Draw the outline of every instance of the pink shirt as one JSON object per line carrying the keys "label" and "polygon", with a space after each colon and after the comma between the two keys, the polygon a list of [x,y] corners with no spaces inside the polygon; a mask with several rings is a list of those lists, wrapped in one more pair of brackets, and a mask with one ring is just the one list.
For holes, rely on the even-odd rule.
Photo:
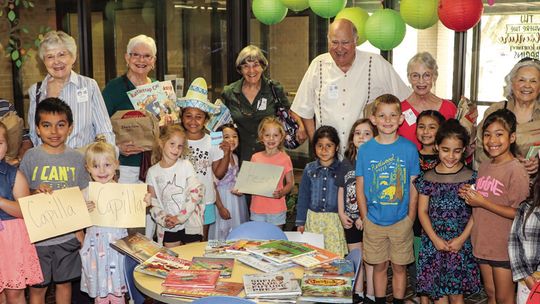
{"label": "pink shirt", "polygon": [[[251,161],[253,162],[269,164],[284,167],[284,169],[277,186],[276,190],[284,188],[283,183],[285,175],[293,170],[292,162],[289,156],[283,151],[271,156],[266,156],[264,151],[252,154]],[[253,212],[261,214],[275,214],[283,212],[287,210],[285,201],[285,197],[277,199],[255,195],[253,195],[250,210]]]}
{"label": "pink shirt", "polygon": [[[415,109],[411,105],[407,100],[401,101],[402,113],[410,109],[414,114],[414,123],[410,124],[405,120],[399,128],[398,130],[398,134],[410,140],[416,145],[418,150],[421,150],[421,145],[418,141],[416,135],[416,118],[420,113]],[[438,110],[446,119],[455,118],[457,112],[457,108],[452,101],[448,100],[442,100],[442,104]]]}

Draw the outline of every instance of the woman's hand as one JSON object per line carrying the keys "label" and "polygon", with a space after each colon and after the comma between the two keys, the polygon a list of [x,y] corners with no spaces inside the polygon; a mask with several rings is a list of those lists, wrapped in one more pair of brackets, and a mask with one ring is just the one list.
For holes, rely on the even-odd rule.
{"label": "woman's hand", "polygon": [[538,172],[539,164],[539,159],[537,155],[534,155],[532,158],[528,159],[526,159],[520,156],[516,158],[523,164],[529,175],[533,175],[537,173]]}
{"label": "woman's hand", "polygon": [[129,142],[125,142],[118,144],[118,147],[121,155],[128,156],[138,154],[144,152],[144,150],[143,148],[139,146],[134,144],[132,141],[127,141]]}
{"label": "woman's hand", "polygon": [[353,220],[346,215],[347,214],[342,213],[338,213],[340,219],[343,227],[346,229],[350,229],[351,228],[353,224]]}

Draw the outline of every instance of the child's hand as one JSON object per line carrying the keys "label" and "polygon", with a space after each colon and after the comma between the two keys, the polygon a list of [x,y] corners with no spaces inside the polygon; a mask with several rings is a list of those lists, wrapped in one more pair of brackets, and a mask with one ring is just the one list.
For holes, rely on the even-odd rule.
{"label": "child's hand", "polygon": [[485,202],[484,198],[479,192],[474,189],[473,185],[463,185],[458,191],[458,195],[465,200],[466,203],[472,207],[483,207]]}
{"label": "child's hand", "polygon": [[435,237],[437,238],[434,240],[433,239],[433,243],[435,247],[438,251],[448,251],[450,250],[447,242],[439,237]]}
{"label": "child's hand", "polygon": [[353,224],[353,220],[346,215],[347,214],[338,213],[339,216],[343,227],[346,229],[350,229],[351,228]]}
{"label": "child's hand", "polygon": [[244,195],[244,194],[240,192],[236,189],[232,189],[231,192],[233,195],[240,196]]}
{"label": "child's hand", "polygon": [[460,251],[463,245],[465,240],[463,240],[459,237],[458,237],[448,241],[449,252],[450,251],[456,253]]}
{"label": "child's hand", "polygon": [[363,222],[361,218],[360,217],[355,221],[355,225],[358,230],[363,230]]}
{"label": "child's hand", "polygon": [[538,280],[538,279],[534,278],[536,277],[531,276],[527,276],[524,280],[525,283],[529,289],[530,290],[532,290],[534,286]]}
{"label": "child's hand", "polygon": [[92,212],[95,208],[96,205],[95,204],[93,201],[86,201],[86,205],[89,212]]}
{"label": "child's hand", "polygon": [[231,146],[229,142],[224,140],[225,141],[222,141],[219,145],[219,146],[222,150],[224,153],[225,154],[230,154],[231,150]]}
{"label": "child's hand", "polygon": [[303,226],[298,226],[297,229],[298,232],[303,233],[304,233],[304,231],[305,227]]}
{"label": "child's hand", "polygon": [[179,224],[179,221],[177,217],[169,214],[165,216],[165,224],[166,228],[172,228]]}
{"label": "child's hand", "polygon": [[84,242],[85,234],[83,230],[79,230],[75,232],[75,236],[78,241],[79,241],[80,245],[81,248]]}
{"label": "child's hand", "polygon": [[40,184],[36,190],[34,191],[37,193],[42,193],[51,194],[53,192],[53,188],[50,185],[46,184]]}
{"label": "child's hand", "polygon": [[529,175],[533,175],[537,173],[538,172],[539,164],[539,160],[538,155],[535,155],[529,159],[526,159],[522,157],[517,157],[521,164],[523,164]]}
{"label": "child's hand", "polygon": [[218,212],[221,218],[225,220],[227,220],[231,219],[231,217],[230,213],[228,209],[224,207],[218,207]]}
{"label": "child's hand", "polygon": [[273,193],[273,198],[278,199],[284,196],[285,194],[284,192],[283,194],[283,189],[278,189],[280,190],[275,190]]}
{"label": "child's hand", "polygon": [[145,194],[144,201],[146,203],[146,207],[148,207],[152,206],[151,202],[152,196],[150,192],[148,192]]}

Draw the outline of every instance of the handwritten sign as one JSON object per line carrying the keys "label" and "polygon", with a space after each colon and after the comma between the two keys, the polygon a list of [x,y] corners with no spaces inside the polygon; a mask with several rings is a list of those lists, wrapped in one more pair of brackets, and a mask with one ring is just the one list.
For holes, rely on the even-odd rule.
{"label": "handwritten sign", "polygon": [[284,169],[284,167],[267,164],[244,161],[242,165],[235,185],[235,189],[242,193],[259,195],[268,197],[272,197],[273,193],[276,189],[279,181]]}
{"label": "handwritten sign", "polygon": [[92,225],[85,201],[79,187],[74,187],[54,191],[51,195],[42,193],[18,199],[24,218],[25,224],[29,234],[32,243],[81,229]]}
{"label": "handwritten sign", "polygon": [[109,183],[103,184],[95,182],[90,182],[89,187],[89,200],[94,202],[96,207],[90,214],[93,224],[99,226],[124,228],[145,227],[146,209],[146,205],[144,198],[147,192],[147,184],[125,184]]}

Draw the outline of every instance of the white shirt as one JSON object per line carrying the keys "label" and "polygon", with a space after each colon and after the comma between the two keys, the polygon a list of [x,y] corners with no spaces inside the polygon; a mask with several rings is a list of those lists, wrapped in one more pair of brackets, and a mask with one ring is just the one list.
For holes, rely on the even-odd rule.
{"label": "white shirt", "polygon": [[[321,54],[312,61],[301,82],[291,108],[296,113],[307,120],[315,117],[316,129],[322,125],[330,125],[337,129],[340,140],[340,157],[342,157],[347,145],[347,141],[350,129],[356,120],[364,117],[363,112],[365,105],[372,102],[375,98],[383,94],[388,93],[395,95],[401,100],[405,99],[411,94],[411,89],[407,87],[393,68],[381,55],[356,50],[355,59],[350,69],[345,73],[337,66],[329,53]],[[368,80],[370,84],[368,97]]]}

